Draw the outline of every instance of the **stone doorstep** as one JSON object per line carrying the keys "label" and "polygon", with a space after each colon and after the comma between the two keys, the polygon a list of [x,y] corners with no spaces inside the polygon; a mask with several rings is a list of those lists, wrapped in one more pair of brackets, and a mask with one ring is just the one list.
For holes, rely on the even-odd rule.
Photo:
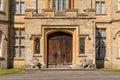
{"label": "stone doorstep", "polygon": [[63,68],[43,68],[45,69],[41,68],[43,69],[24,69],[24,71],[99,71],[95,68],[96,69],[75,69]]}
{"label": "stone doorstep", "polygon": [[74,69],[62,68],[46,68],[44,69],[39,69],[42,71],[96,71],[98,69]]}

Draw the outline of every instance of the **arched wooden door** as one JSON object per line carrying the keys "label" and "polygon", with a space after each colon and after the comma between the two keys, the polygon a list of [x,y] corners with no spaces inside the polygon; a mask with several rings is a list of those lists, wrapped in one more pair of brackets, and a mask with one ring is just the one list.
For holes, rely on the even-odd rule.
{"label": "arched wooden door", "polygon": [[47,62],[47,67],[50,68],[65,68],[69,67],[72,63],[72,35],[65,33],[61,32],[58,32],[48,35],[47,41],[48,39],[47,43],[48,41],[48,47]]}

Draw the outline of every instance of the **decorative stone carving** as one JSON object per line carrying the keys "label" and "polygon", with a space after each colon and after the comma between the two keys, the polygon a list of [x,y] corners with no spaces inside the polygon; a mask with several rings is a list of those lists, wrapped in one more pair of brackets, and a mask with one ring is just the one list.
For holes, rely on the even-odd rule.
{"label": "decorative stone carving", "polygon": [[94,67],[93,60],[89,59],[84,59],[80,61],[81,63],[81,68],[84,69],[93,69]]}
{"label": "decorative stone carving", "polygon": [[25,69],[37,69],[41,68],[41,64],[39,63],[39,59],[35,58],[32,58],[29,63],[25,66]]}

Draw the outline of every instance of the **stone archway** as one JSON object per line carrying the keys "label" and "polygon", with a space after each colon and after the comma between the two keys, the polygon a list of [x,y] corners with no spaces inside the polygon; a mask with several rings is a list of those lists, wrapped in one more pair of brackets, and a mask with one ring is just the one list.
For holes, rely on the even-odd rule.
{"label": "stone archway", "polygon": [[48,45],[47,50],[47,67],[50,68],[68,68],[71,64],[72,66],[72,35],[64,32],[56,32],[49,34],[47,37],[47,47]]}

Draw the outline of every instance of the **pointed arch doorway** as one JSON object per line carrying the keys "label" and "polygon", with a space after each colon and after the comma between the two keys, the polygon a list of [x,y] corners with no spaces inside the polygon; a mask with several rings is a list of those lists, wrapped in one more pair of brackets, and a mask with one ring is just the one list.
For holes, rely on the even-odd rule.
{"label": "pointed arch doorway", "polygon": [[56,33],[49,34],[47,37],[47,42],[48,46],[47,51],[47,67],[50,68],[66,68],[70,67],[71,64],[72,66],[72,35],[68,34],[69,33],[59,32],[54,32]]}

